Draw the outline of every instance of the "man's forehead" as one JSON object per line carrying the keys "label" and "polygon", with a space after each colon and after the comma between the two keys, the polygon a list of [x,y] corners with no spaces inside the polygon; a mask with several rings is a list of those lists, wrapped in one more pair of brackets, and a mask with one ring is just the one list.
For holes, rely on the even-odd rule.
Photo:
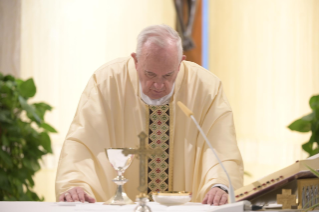
{"label": "man's forehead", "polygon": [[[178,58],[178,50],[176,46],[177,45],[169,45],[161,47],[153,43],[146,43],[143,46],[142,50],[141,48],[141,59],[146,60],[146,61],[149,60],[156,59],[157,61],[162,60],[167,60],[167,59],[171,60],[176,57]],[[177,59],[176,59],[177,61],[179,60]]]}
{"label": "man's forehead", "polygon": [[176,71],[172,70],[174,71],[171,70],[167,71],[159,70],[159,71],[145,70],[146,73],[150,73],[158,75],[165,75],[172,74]]}

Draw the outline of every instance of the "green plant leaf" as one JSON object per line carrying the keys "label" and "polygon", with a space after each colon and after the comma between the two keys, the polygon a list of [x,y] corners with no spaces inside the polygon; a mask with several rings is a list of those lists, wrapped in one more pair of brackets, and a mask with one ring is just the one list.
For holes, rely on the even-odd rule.
{"label": "green plant leaf", "polygon": [[34,82],[32,78],[29,79],[21,83],[18,88],[20,92],[20,94],[24,97],[28,97],[26,98],[32,97],[34,96],[36,92],[36,88]]}
{"label": "green plant leaf", "polygon": [[6,81],[6,83],[5,83],[8,88],[10,88],[10,90],[14,88],[15,86],[14,81]]}
{"label": "green plant leaf", "polygon": [[10,144],[9,140],[7,138],[4,134],[3,132],[1,136],[2,145],[7,146],[11,145]]}
{"label": "green plant leaf", "polygon": [[244,175],[249,176],[247,177],[252,177],[252,174],[246,171],[244,171]]}
{"label": "green plant leaf", "polygon": [[313,149],[313,150],[310,156],[311,156],[315,155],[319,153],[319,148],[317,148]]}
{"label": "green plant leaf", "polygon": [[29,183],[31,188],[34,187],[34,182],[31,176],[29,175],[27,178],[27,179]]}
{"label": "green plant leaf", "polygon": [[315,110],[319,109],[319,95],[315,96],[312,96],[309,101],[309,104],[312,109]]}
{"label": "green plant leaf", "polygon": [[53,127],[46,123],[43,123],[39,126],[46,130],[53,133],[57,133],[57,132]]}
{"label": "green plant leaf", "polygon": [[12,123],[11,111],[5,109],[1,109],[0,112],[0,122],[11,123]]}
{"label": "green plant leaf", "polygon": [[309,141],[303,144],[302,146],[303,150],[307,152],[310,155],[308,156],[312,156],[318,153],[319,153],[319,147],[318,147],[314,149],[313,148],[314,145],[312,144],[317,143],[314,139],[314,135],[312,135]]}
{"label": "green plant leaf", "polygon": [[309,153],[310,157],[311,156],[313,144],[313,143],[311,140],[303,144],[302,145],[302,149],[308,153]]}
{"label": "green plant leaf", "polygon": [[316,118],[316,114],[313,110],[313,112],[301,118],[302,120],[310,122],[314,120]]}
{"label": "green plant leaf", "polygon": [[38,162],[39,161],[33,160],[32,159],[31,163],[33,171],[35,172],[39,171],[41,167],[40,166]]}
{"label": "green plant leaf", "polygon": [[7,152],[4,152],[0,147],[0,158],[6,163],[9,168],[11,168],[13,165],[12,161],[10,157]]}
{"label": "green plant leaf", "polygon": [[31,170],[34,172],[38,172],[36,171],[40,170],[40,166],[38,162],[34,160],[29,160],[25,158],[22,162],[26,168],[27,167],[30,171]]}
{"label": "green plant leaf", "polygon": [[38,102],[40,103],[35,103],[33,104],[37,109],[42,110],[44,111],[49,110],[51,111],[52,109],[53,108],[49,105],[43,102]]}
{"label": "green plant leaf", "polygon": [[39,115],[42,120],[44,120],[44,116],[47,110],[51,111],[52,109],[53,108],[49,105],[45,103],[41,102],[39,103],[34,103],[33,105],[36,109],[37,114]]}
{"label": "green plant leaf", "polygon": [[314,142],[316,142],[318,145],[319,147],[319,131],[318,133],[314,132],[313,132],[310,139]]}
{"label": "green plant leaf", "polygon": [[6,81],[15,81],[15,78],[11,75],[7,75],[3,77],[3,80]]}
{"label": "green plant leaf", "polygon": [[18,86],[19,87],[24,81],[20,79],[16,79],[16,82]]}
{"label": "green plant leaf", "polygon": [[[7,184],[8,178],[8,177],[5,172],[1,169],[0,170],[0,185],[2,185]],[[2,189],[2,186],[1,187]]]}
{"label": "green plant leaf", "polygon": [[310,207],[305,209],[304,207],[305,211],[303,212],[307,212],[314,209],[319,206],[319,203],[316,204]]}
{"label": "green plant leaf", "polygon": [[8,83],[5,81],[0,83],[1,87],[0,86],[2,95],[1,98],[1,102],[2,102],[4,98],[2,97],[7,97],[11,95],[12,95],[12,88],[9,87],[11,82],[12,85],[12,82],[11,81],[7,81],[10,83]]}
{"label": "green plant leaf", "polygon": [[26,100],[21,96],[18,97],[20,98],[18,98],[21,105],[24,110],[26,110],[27,113],[32,114],[32,115],[39,124],[42,122],[42,121],[38,115],[36,114],[35,110],[31,105],[27,104]]}
{"label": "green plant leaf", "polygon": [[45,150],[49,153],[52,153],[51,145],[51,141],[49,135],[45,132],[41,132],[43,133],[40,133],[41,144]]}
{"label": "green plant leaf", "polygon": [[[309,132],[311,129],[311,122],[303,119],[302,117],[301,119],[299,119],[295,121],[288,126],[288,128],[294,131],[303,132]],[[310,115],[309,113],[308,117]]]}
{"label": "green plant leaf", "polygon": [[313,174],[319,178],[319,172],[315,170],[308,166],[306,166]]}

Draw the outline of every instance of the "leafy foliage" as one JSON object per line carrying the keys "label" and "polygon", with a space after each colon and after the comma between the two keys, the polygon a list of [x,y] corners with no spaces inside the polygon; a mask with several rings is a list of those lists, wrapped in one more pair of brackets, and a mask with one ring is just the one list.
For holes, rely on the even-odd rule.
{"label": "leafy foliage", "polygon": [[[316,154],[319,153],[319,95],[315,96],[312,96],[310,99],[309,104],[312,110],[313,111],[309,114],[295,121],[288,126],[288,128],[294,131],[303,132],[307,132],[311,131],[313,133],[312,134],[309,141],[308,141],[302,145],[303,150],[304,150],[311,156]],[[316,146],[313,144],[317,144]]]}
{"label": "leafy foliage", "polygon": [[45,198],[39,198],[37,194],[32,191],[34,184],[32,177],[40,168],[39,160],[45,155],[52,152],[51,145],[51,141],[48,133],[56,133],[55,129],[47,123],[44,122],[44,116],[46,112],[52,110],[51,106],[45,103],[28,104],[27,100],[35,95],[37,89],[32,78],[25,81],[17,79],[10,75],[3,76],[0,72],[0,162],[0,201],[43,201]]}
{"label": "leafy foliage", "polygon": [[313,174],[318,178],[319,178],[319,172],[318,172],[310,167],[308,166],[306,166],[312,173]]}

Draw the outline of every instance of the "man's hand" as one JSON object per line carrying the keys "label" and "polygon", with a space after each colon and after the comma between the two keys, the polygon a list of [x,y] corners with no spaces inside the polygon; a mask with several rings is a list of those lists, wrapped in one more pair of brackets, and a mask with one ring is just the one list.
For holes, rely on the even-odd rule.
{"label": "man's hand", "polygon": [[226,204],[228,201],[228,194],[223,190],[217,187],[214,187],[210,189],[210,190],[206,195],[203,201],[202,200],[202,204],[210,204],[210,205],[214,204],[216,206]]}
{"label": "man's hand", "polygon": [[59,200],[60,201],[74,202],[79,201],[84,202],[86,201],[90,203],[94,203],[95,201],[95,199],[91,197],[87,194],[86,194],[82,188],[78,187],[75,187],[60,195]]}

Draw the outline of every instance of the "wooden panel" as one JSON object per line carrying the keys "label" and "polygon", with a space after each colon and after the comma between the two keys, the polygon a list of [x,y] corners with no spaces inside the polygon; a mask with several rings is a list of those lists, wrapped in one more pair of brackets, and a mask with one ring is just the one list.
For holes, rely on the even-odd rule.
{"label": "wooden panel", "polygon": [[[185,51],[184,50],[184,55],[186,55],[187,59],[185,60],[194,62],[200,65],[202,65],[202,0],[198,0],[197,5],[197,9],[193,27],[192,37],[195,44],[195,48],[191,50]],[[185,3],[184,6],[184,14],[187,14],[187,7]]]}

